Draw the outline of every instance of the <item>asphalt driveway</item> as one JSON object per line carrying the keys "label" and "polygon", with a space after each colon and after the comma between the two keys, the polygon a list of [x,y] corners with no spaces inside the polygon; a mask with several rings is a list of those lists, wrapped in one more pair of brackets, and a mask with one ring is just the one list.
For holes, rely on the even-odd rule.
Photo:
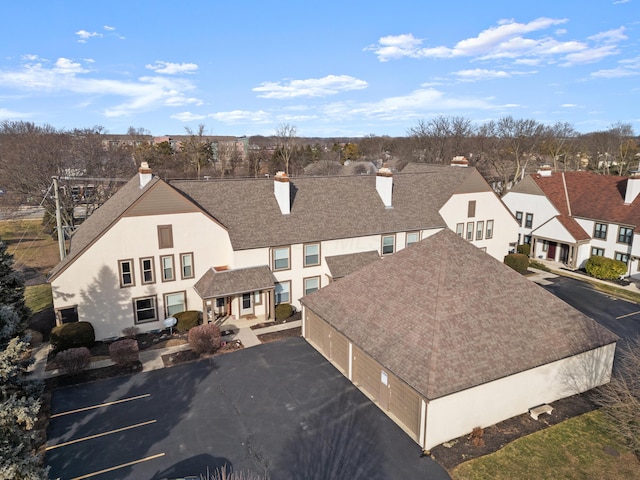
{"label": "asphalt driveway", "polygon": [[268,476],[271,480],[292,479],[328,480],[332,478],[359,479],[448,479],[447,473],[429,457],[422,457],[420,448],[330,364],[300,337],[246,349],[230,354],[171,368],[56,390],[52,400],[52,417],[48,434],[46,464],[51,467],[50,478],[75,479],[159,479],[201,474],[225,464],[233,470]]}

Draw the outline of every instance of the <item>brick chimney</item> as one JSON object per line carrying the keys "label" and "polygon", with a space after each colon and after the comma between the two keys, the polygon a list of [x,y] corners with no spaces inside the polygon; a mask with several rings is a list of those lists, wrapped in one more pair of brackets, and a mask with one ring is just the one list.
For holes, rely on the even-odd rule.
{"label": "brick chimney", "polygon": [[376,175],[376,190],[384,204],[385,208],[392,208],[393,175],[390,169],[384,164],[382,168],[379,169]]}
{"label": "brick chimney", "polygon": [[291,204],[290,195],[290,184],[288,175],[282,171],[278,171],[274,177],[274,194],[282,214],[286,215],[290,214],[290,208]]}
{"label": "brick chimney", "polygon": [[152,178],[152,171],[149,167],[147,162],[141,162],[139,169],[139,180],[141,189],[145,187],[149,182]]}
{"label": "brick chimney", "polygon": [[636,198],[640,192],[640,171],[636,170],[636,171],[631,172],[631,176],[628,178],[626,187],[624,204],[627,205],[631,204]]}

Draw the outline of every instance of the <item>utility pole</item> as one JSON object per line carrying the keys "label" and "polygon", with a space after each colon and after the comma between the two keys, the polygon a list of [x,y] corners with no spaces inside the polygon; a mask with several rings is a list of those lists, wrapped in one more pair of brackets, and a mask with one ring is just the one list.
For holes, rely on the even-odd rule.
{"label": "utility pole", "polygon": [[64,233],[62,227],[61,209],[60,202],[59,188],[58,181],[58,177],[54,175],[53,180],[54,190],[54,194],[56,209],[56,224],[58,240],[60,257],[61,262],[65,258],[66,254],[65,242]]}

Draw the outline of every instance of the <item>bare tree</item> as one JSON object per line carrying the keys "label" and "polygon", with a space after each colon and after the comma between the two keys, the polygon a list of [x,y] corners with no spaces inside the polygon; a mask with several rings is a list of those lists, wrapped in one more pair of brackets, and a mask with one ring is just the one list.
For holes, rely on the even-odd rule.
{"label": "bare tree", "polygon": [[414,155],[417,160],[423,162],[448,164],[455,155],[466,155],[468,148],[468,142],[474,131],[471,121],[463,117],[456,117],[438,116],[426,122],[422,119],[416,126],[409,129],[408,135],[415,143]]}
{"label": "bare tree", "polygon": [[211,162],[213,154],[211,142],[204,136],[205,128],[204,124],[200,124],[196,133],[189,127],[184,127],[189,137],[182,145],[182,151],[190,168],[194,168],[196,170],[197,178],[200,179],[201,174],[201,170]]}
{"label": "bare tree", "polygon": [[527,163],[532,159],[538,144],[542,138],[544,126],[532,119],[514,119],[511,115],[500,119],[496,125],[496,131],[497,135],[503,142],[503,151],[511,156],[514,164],[514,172],[513,177],[516,182],[525,176]]}
{"label": "bare tree", "polygon": [[285,173],[289,176],[289,168],[292,157],[297,141],[296,133],[298,129],[294,126],[289,124],[281,124],[276,132],[277,147],[275,155],[279,156],[285,169]]}
{"label": "bare tree", "polygon": [[571,124],[566,122],[557,122],[553,125],[543,129],[543,139],[540,145],[541,152],[548,155],[552,159],[554,171],[558,171],[559,160],[563,160],[563,170],[567,171],[567,160],[572,151],[573,144],[572,140],[576,137],[577,133]]}

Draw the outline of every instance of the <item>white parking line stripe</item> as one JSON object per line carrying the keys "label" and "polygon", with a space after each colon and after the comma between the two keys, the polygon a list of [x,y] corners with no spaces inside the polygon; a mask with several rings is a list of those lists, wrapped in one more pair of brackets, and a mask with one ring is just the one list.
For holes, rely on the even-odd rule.
{"label": "white parking line stripe", "polygon": [[59,444],[46,447],[45,450],[47,451],[66,446],[88,440],[92,439],[97,438],[111,434],[117,433],[135,428],[151,424],[156,422],[158,420],[152,420],[145,422],[105,432],[73,440]]}
{"label": "white parking line stripe", "polygon": [[620,319],[632,316],[639,314],[640,314],[640,311],[635,311],[637,312],[634,312],[627,314],[616,317],[616,319]]}
{"label": "white parking line stripe", "polygon": [[119,400],[90,406],[73,410],[62,412],[55,414],[51,415],[50,418],[54,418],[62,416],[81,412],[113,405],[121,403],[139,399],[148,397],[152,394],[144,394],[139,396],[131,397]]}
{"label": "white parking line stripe", "polygon": [[113,471],[118,469],[123,468],[140,463],[151,460],[161,457],[165,455],[165,453],[158,454],[143,458],[135,461],[129,462],[112,467],[98,471],[83,475],[84,476],[75,477],[70,480],[83,480],[94,476]]}

